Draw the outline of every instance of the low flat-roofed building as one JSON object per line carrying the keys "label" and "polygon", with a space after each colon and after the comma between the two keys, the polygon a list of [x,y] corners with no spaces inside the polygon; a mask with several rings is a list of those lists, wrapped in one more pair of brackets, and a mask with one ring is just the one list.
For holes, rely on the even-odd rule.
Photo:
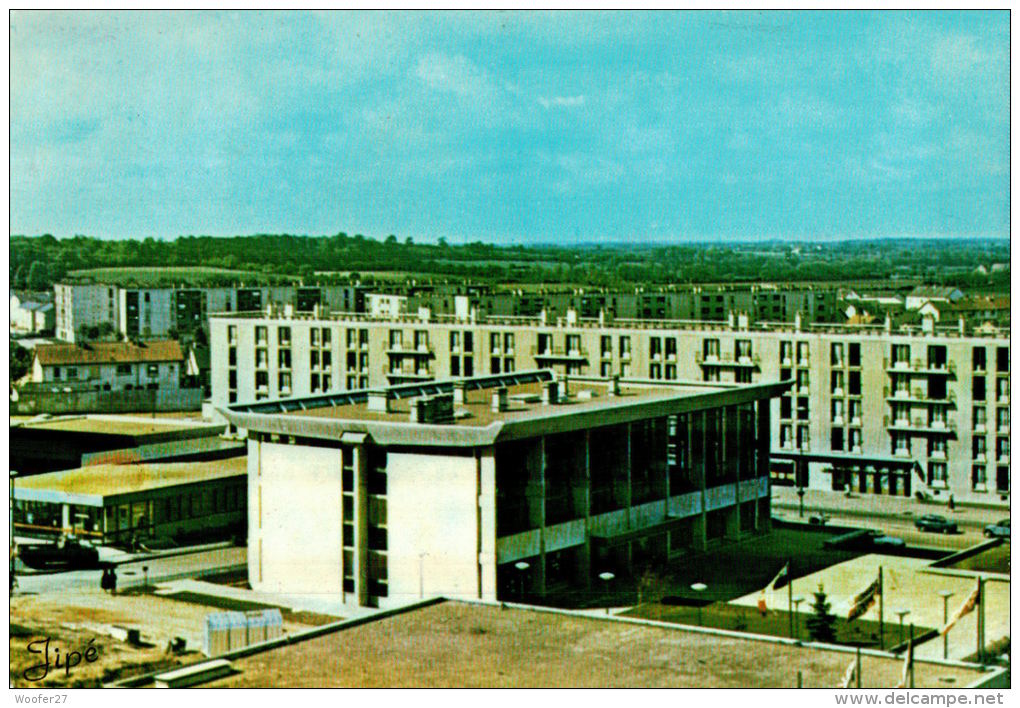
{"label": "low flat-roofed building", "polygon": [[15,532],[32,535],[71,534],[105,544],[123,544],[133,539],[166,538],[238,533],[244,530],[246,505],[246,462],[243,456],[206,462],[142,464],[103,464],[15,479]]}
{"label": "low flat-roofed building", "polygon": [[[442,602],[303,640],[295,641],[231,661],[236,673],[209,683],[205,687],[553,687],[796,688],[799,674],[805,688],[837,688],[854,660],[854,653],[821,646],[718,633],[690,631],[686,628],[461,602]],[[914,687],[921,688],[968,687],[991,676],[974,666],[914,661]],[[861,688],[893,688],[903,677],[903,659],[864,652],[861,663]]]}
{"label": "low flat-roofed building", "polygon": [[226,425],[177,418],[100,415],[80,415],[56,417],[42,416],[12,420],[10,427],[10,468],[20,475],[75,468],[99,462],[122,463],[143,461],[195,459],[207,455],[243,454],[236,444],[219,438]]}
{"label": "low flat-roofed building", "polygon": [[565,378],[545,369],[508,374],[403,385],[313,397],[273,400],[221,409],[231,423],[249,432],[249,580],[254,589],[270,592],[335,594],[338,602],[388,608],[428,594],[480,599],[548,598],[585,592],[600,573],[630,576],[692,550],[769,528],[769,402],[788,388],[791,382],[738,385]]}

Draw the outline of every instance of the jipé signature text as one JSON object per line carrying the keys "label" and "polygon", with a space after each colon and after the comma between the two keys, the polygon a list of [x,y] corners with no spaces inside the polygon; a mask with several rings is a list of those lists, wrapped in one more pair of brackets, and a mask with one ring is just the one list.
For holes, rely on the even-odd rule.
{"label": "jip\u00e9 signature text", "polygon": [[90,639],[86,644],[82,652],[65,650],[62,657],[60,647],[51,646],[51,638],[47,637],[29,643],[26,648],[29,653],[41,655],[41,661],[25,670],[22,675],[27,681],[34,682],[41,681],[49,675],[51,668],[55,670],[63,669],[65,676],[70,675],[72,668],[79,665],[83,662],[92,663],[99,659],[99,648],[93,645],[95,638]]}

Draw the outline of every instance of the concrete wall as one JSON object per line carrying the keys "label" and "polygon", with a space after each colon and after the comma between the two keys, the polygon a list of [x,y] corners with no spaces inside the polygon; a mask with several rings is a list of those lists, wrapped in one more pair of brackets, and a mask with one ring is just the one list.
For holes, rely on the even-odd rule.
{"label": "concrete wall", "polygon": [[249,442],[249,581],[255,591],[300,594],[312,593],[342,596],[342,536],[341,453],[339,449],[318,448],[253,441]]}
{"label": "concrete wall", "polygon": [[[479,576],[478,491],[475,457],[444,457],[390,452],[387,464],[388,490],[387,496],[388,516],[393,522],[388,527],[389,603],[408,602],[421,596],[440,595],[452,598],[480,598]],[[495,599],[494,584],[491,594],[487,599]],[[494,568],[491,573],[494,582]]]}

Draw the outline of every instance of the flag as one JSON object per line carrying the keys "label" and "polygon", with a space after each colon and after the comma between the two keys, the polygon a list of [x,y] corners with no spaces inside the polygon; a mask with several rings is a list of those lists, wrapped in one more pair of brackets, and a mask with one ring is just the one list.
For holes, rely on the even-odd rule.
{"label": "flag", "polygon": [[944,627],[940,630],[939,634],[944,635],[951,630],[954,625],[964,616],[971,612],[981,600],[980,595],[980,588],[978,586],[952,616]]}
{"label": "flag", "polygon": [[856,658],[848,667],[844,675],[838,688],[850,688],[856,676]]}
{"label": "flag", "polygon": [[788,575],[789,563],[787,563],[779,572],[771,582],[766,587],[762,589],[757,603],[758,609],[763,616],[767,616],[768,610],[766,599],[766,594],[774,591],[775,587],[779,580]]}
{"label": "flag", "polygon": [[905,653],[905,659],[901,679],[895,688],[906,688],[913,662],[913,640],[912,636],[908,643],[908,647]]}
{"label": "flag", "polygon": [[847,622],[850,622],[865,614],[876,601],[877,596],[881,594],[881,586],[878,577],[864,590],[854,598],[853,605],[850,610],[847,617]]}

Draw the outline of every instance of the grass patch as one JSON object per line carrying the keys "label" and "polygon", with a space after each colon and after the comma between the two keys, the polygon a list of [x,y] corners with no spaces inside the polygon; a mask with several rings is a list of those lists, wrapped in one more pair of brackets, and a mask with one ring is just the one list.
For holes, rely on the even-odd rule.
{"label": "grass patch", "polygon": [[[706,627],[786,638],[790,637],[790,613],[782,610],[771,610],[764,616],[753,607],[724,603],[714,603],[701,608],[701,625]],[[621,616],[626,616],[680,624],[697,626],[699,622],[698,608],[691,606],[677,606],[658,603],[648,603],[635,608]],[[842,617],[837,617],[835,627],[837,643],[853,646],[879,647],[879,622],[861,619],[848,623]],[[808,612],[795,613],[795,637],[803,641],[811,641],[806,625],[807,618],[811,616]],[[884,644],[887,649],[899,643],[899,626],[886,621],[884,632]],[[915,637],[931,629],[923,627],[915,627]]]}
{"label": "grass patch", "polygon": [[981,572],[987,572],[1010,575],[1010,546],[1007,542],[961,560],[947,567],[959,570],[965,570]]}
{"label": "grass patch", "polygon": [[279,609],[284,621],[311,626],[320,626],[336,622],[343,618],[305,611],[297,611],[274,605],[184,591],[167,595],[161,595],[160,597],[223,610],[244,612],[259,611],[269,609]]}

